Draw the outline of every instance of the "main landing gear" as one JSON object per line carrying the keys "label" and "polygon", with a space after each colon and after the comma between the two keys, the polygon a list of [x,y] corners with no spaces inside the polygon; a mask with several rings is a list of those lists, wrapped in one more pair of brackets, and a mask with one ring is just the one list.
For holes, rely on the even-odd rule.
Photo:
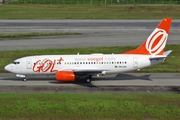
{"label": "main landing gear", "polygon": [[86,76],[85,82],[87,83],[91,83],[92,76],[90,74],[87,78]]}

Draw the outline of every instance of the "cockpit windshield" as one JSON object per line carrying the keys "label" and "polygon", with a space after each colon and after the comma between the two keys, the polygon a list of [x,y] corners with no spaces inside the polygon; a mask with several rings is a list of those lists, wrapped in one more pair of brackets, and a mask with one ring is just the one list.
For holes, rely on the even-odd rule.
{"label": "cockpit windshield", "polygon": [[19,62],[15,62],[14,60],[13,64],[16,64],[14,65],[19,64],[21,63]]}

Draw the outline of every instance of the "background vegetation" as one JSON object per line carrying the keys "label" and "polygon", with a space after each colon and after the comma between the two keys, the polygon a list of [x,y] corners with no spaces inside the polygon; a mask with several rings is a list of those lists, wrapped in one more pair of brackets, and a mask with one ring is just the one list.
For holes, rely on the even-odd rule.
{"label": "background vegetation", "polygon": [[142,95],[126,94],[86,94],[33,94],[35,95],[29,94],[0,94],[0,119],[17,119],[22,120],[26,119],[33,120],[50,120],[48,119],[54,120],[58,119],[65,120],[90,120],[94,119],[103,120],[121,120],[119,119],[128,120],[176,120],[180,119],[180,95],[176,94],[172,95],[173,94],[163,95],[146,95],[140,94]]}
{"label": "background vegetation", "polygon": [[0,32],[0,38],[15,38],[26,37],[41,36],[54,36],[69,35],[79,35],[80,33],[71,32],[59,33],[61,32],[55,33],[39,33],[33,32],[31,33],[21,33],[17,34],[17,33],[12,34],[14,33],[7,34],[9,33],[1,34]]}
{"label": "background vegetation", "polygon": [[74,4],[91,5],[120,5],[137,4],[162,4],[160,5],[171,4],[176,5],[180,4],[180,0],[20,0],[14,1],[16,0],[12,0],[12,1],[8,3],[11,4]]}
{"label": "background vegetation", "polygon": [[46,4],[30,5],[26,4],[28,5],[2,5],[0,8],[0,19],[161,19],[165,17],[171,17],[174,19],[179,19],[180,17],[180,6],[172,6],[174,5],[166,6],[161,6],[163,5],[157,6],[150,6],[144,5],[146,6],[136,5],[127,6],[113,5],[108,6],[100,5],[91,6],[87,5],[48,5]]}

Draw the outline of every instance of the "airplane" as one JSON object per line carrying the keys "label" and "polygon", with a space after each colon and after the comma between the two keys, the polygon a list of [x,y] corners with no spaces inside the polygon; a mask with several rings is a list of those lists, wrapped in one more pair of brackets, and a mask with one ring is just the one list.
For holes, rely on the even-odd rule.
{"label": "airplane", "polygon": [[16,74],[16,77],[21,77],[25,82],[27,79],[27,75],[55,75],[57,81],[68,82],[73,82],[82,77],[84,77],[86,83],[91,83],[92,76],[98,76],[113,73],[119,73],[137,70],[150,66],[164,62],[169,54],[173,51],[172,50],[164,51],[166,44],[171,24],[172,18],[164,18],[140,47],[120,54],[106,54],[98,53],[88,54],[84,54],[80,55],[79,53],[74,55],[47,55],[29,56],[20,58],[9,64],[4,67],[5,70]]}

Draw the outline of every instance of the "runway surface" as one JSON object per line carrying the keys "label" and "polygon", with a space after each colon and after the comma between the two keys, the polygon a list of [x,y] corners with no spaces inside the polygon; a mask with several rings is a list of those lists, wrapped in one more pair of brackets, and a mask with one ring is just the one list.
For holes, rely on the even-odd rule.
{"label": "runway surface", "polygon": [[42,93],[56,93],[85,94],[89,93],[96,94],[125,94],[129,93],[134,94],[164,94],[171,93],[169,94],[176,93],[180,94],[180,74],[178,73],[130,73],[114,75],[110,75],[102,77],[96,78],[98,77],[94,78],[90,85],[90,83],[86,83],[82,80],[73,83],[69,83],[59,82],[55,80],[55,77],[32,77],[34,76],[29,77],[28,81],[27,82],[23,82],[21,78],[17,78],[13,76],[16,76],[12,74],[5,74],[1,73],[0,76],[0,92],[3,93],[19,93],[23,94]]}
{"label": "runway surface", "polygon": [[[84,47],[82,48],[91,47],[117,46],[128,46],[141,45],[155,28],[161,20],[0,20],[0,33],[18,33],[41,32],[76,32],[82,34],[80,35],[60,36],[46,37],[10,38],[0,38],[0,51],[15,50],[40,49],[55,48],[71,48]],[[173,20],[167,44],[180,44],[179,33],[180,35],[180,20]]]}
{"label": "runway surface", "polygon": [[83,80],[76,80],[78,81],[74,83],[70,83],[60,82],[55,80],[55,76],[49,76],[51,77],[43,76],[29,76],[27,82],[23,82],[22,80],[24,79],[15,77],[15,75],[10,73],[1,73],[0,76],[0,84],[3,85],[25,85],[27,86],[32,85],[34,86],[39,85],[57,86],[55,85],[62,86],[78,86],[76,85],[95,86],[134,86],[180,86],[180,74],[178,73],[125,73],[116,75],[116,74],[107,75],[99,77],[94,77],[91,84],[86,83],[85,84]]}
{"label": "runway surface", "polygon": [[[141,45],[158,24],[162,20],[0,20],[0,33],[18,33],[41,32],[77,32],[81,34],[81,35],[58,36],[48,37],[14,38],[0,39],[0,51],[17,50],[36,49],[59,48],[91,47],[108,46],[122,46]],[[22,78],[16,78],[15,75],[11,74],[0,73],[0,92],[5,93],[61,93],[180,93],[180,73],[129,73],[125,74],[113,75],[104,76],[99,78],[95,77],[91,84],[87,84],[81,81],[73,83],[67,83],[57,82],[54,77],[34,77],[30,76],[28,82],[22,82]],[[167,44],[180,44],[180,38],[179,40],[180,30],[180,20],[173,20]]]}

